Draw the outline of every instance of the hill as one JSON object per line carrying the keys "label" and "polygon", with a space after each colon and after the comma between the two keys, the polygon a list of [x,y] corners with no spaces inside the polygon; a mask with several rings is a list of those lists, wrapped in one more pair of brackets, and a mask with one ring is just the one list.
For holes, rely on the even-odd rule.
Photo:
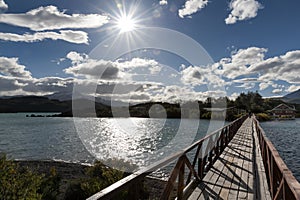
{"label": "hill", "polygon": [[63,112],[71,108],[69,103],[60,101],[58,100],[51,100],[46,97],[34,96],[17,96],[19,97],[1,98],[0,99],[0,113],[5,113],[26,112]]}
{"label": "hill", "polygon": [[282,100],[288,103],[296,104],[300,104],[300,89],[296,91],[291,93],[284,96]]}

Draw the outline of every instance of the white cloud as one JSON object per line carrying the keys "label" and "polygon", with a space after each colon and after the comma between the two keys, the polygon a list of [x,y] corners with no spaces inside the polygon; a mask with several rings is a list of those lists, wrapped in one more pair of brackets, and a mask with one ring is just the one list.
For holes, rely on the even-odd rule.
{"label": "white cloud", "polygon": [[0,0],[0,13],[2,9],[2,11],[4,11],[8,9],[8,5],[6,4],[4,0]]}
{"label": "white cloud", "polygon": [[255,83],[253,82],[246,82],[241,85],[235,87],[245,88],[247,90],[253,89],[255,87]]}
{"label": "white cloud", "polygon": [[182,77],[182,79],[183,83],[187,84],[196,85],[201,85],[206,84],[206,76],[209,71],[209,69],[207,68],[198,67],[194,66],[189,66],[191,67],[186,67],[185,69],[181,71]]}
{"label": "white cloud", "polygon": [[256,17],[259,9],[262,9],[262,6],[258,1],[254,0],[231,0],[229,7],[231,9],[231,13],[229,15],[225,20],[225,23],[228,24],[233,24],[237,22],[237,21],[241,21]]}
{"label": "white cloud", "polygon": [[187,0],[184,5],[183,8],[178,10],[178,15],[182,18],[187,17],[185,16],[190,16],[190,15],[195,13],[199,11],[205,7],[208,3],[208,0]]}
{"label": "white cloud", "polygon": [[16,14],[0,14],[0,22],[16,26],[25,27],[35,31],[55,30],[60,29],[69,29],[74,28],[72,29],[87,28],[96,28],[100,27],[105,24],[109,22],[109,17],[105,15],[95,14],[74,14],[70,15],[65,13],[65,11],[59,11],[57,7],[50,5],[51,6],[41,7],[31,10],[26,13]]}
{"label": "white cloud", "polygon": [[233,82],[240,83],[253,83],[258,82],[257,79],[258,78],[241,78],[243,79],[239,79],[233,80]]}
{"label": "white cloud", "polygon": [[159,3],[161,5],[167,5],[168,4],[167,0],[160,0]]}
{"label": "white cloud", "polygon": [[259,88],[260,90],[264,90],[268,88],[270,85],[269,83],[263,82],[259,84]]}
{"label": "white cloud", "polygon": [[279,56],[272,57],[257,63],[255,63],[248,69],[250,72],[254,72],[260,74],[259,79],[259,80],[263,82],[280,80],[285,81],[292,84],[299,84],[300,82],[300,75],[299,77],[300,71],[300,50],[294,50],[296,51],[291,51],[286,53],[286,54]]}
{"label": "white cloud", "polygon": [[152,59],[146,59],[140,58],[136,57],[138,58],[132,58],[131,60],[123,62],[120,62],[118,61],[120,68],[129,70],[137,68],[146,68],[152,71],[160,71],[159,68],[160,63]]}
{"label": "white cloud", "polygon": [[67,59],[71,60],[72,64],[75,65],[76,65],[85,61],[88,59],[88,55],[84,54],[81,54],[77,52],[73,51],[72,51],[68,53],[66,57]]}
{"label": "white cloud", "polygon": [[228,98],[231,100],[235,100],[240,94],[235,92],[236,93],[231,94]]}
{"label": "white cloud", "polygon": [[291,85],[287,90],[287,92],[291,92],[289,93],[296,91],[300,89],[300,85]]}
{"label": "white cloud", "polygon": [[252,73],[252,72],[248,70],[248,67],[256,63],[263,61],[264,57],[264,53],[267,52],[267,49],[263,48],[254,47],[250,47],[246,49],[241,49],[239,50],[230,57],[232,58],[224,58],[219,61],[219,62],[214,64],[213,67],[216,73],[230,79],[234,79],[240,76],[244,75],[248,75]]}
{"label": "white cloud", "polygon": [[68,68],[64,70],[65,73],[74,75],[75,76],[84,76],[88,78],[93,78],[109,80],[114,79],[118,79],[119,73],[119,69],[116,63],[112,62],[113,61],[100,60],[96,60],[88,59],[87,61]]}
{"label": "white cloud", "polygon": [[23,78],[32,78],[31,75],[31,73],[25,69],[25,66],[19,64],[18,62],[18,58],[14,58],[0,57],[0,76],[2,73],[2,75],[10,77]]}
{"label": "white cloud", "polygon": [[279,88],[275,89],[271,92],[274,94],[280,94],[284,91],[283,90],[282,88]]}
{"label": "white cloud", "polygon": [[158,74],[162,69],[162,67],[158,65],[154,66],[153,66],[149,68],[151,74]]}
{"label": "white cloud", "polygon": [[[127,61],[117,60],[118,61],[100,60],[91,59],[85,54],[81,54],[73,51],[68,53],[67,58],[71,60],[73,66],[65,69],[64,72],[68,74],[71,74],[75,76],[85,76],[85,77],[108,80],[114,80],[118,79],[118,81],[125,80],[131,80],[133,75],[139,75],[143,77],[152,74],[157,74],[161,71],[162,67],[160,65],[157,61],[151,59],[133,58]],[[136,69],[141,69],[144,73],[136,72]]]}
{"label": "white cloud", "polygon": [[27,33],[22,35],[11,33],[1,33],[0,31],[0,40],[10,41],[17,42],[36,42],[41,41],[46,39],[57,40],[63,40],[71,43],[82,44],[87,44],[88,42],[88,36],[86,32],[81,31],[63,30],[62,30],[58,32],[60,33],[52,32],[39,32],[32,34]]}

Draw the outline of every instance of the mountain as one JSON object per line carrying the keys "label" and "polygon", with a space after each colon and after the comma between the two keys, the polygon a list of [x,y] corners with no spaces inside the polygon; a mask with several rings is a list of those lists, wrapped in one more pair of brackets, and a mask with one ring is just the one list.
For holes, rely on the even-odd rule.
{"label": "mountain", "polygon": [[288,103],[296,104],[300,104],[300,89],[296,91],[286,95],[282,98],[282,100]]}
{"label": "mountain", "polygon": [[15,97],[5,98],[0,98],[0,113],[4,113],[25,112],[63,112],[70,109],[70,104],[66,102],[62,102],[58,100],[50,100],[50,99],[46,97],[34,96],[19,96]]}
{"label": "mountain", "polygon": [[128,103],[126,103],[119,101],[111,101],[111,99],[107,98],[106,99],[98,97],[89,96],[77,93],[75,95],[72,90],[71,92],[58,92],[50,95],[46,95],[45,97],[50,99],[50,100],[69,101],[80,99],[84,99],[92,101],[109,106],[119,107],[122,106],[128,106]]}

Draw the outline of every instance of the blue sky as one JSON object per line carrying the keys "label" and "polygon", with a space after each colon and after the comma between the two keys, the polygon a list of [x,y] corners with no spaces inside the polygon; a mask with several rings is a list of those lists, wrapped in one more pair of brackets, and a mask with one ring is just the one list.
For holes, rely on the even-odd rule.
{"label": "blue sky", "polygon": [[[95,95],[100,97],[128,101],[177,101],[226,95],[234,98],[241,92],[258,91],[265,97],[285,95],[300,88],[300,25],[299,1],[295,0],[282,1],[238,0],[219,1],[185,0],[173,1],[159,0],[123,1],[119,0],[111,1],[104,0],[38,1],[0,0],[0,96],[25,95],[48,95],[62,93],[71,93],[74,84],[93,88],[96,83],[100,89],[96,93],[87,88],[85,95]],[[186,51],[186,44],[179,43],[181,39],[173,41],[178,45],[173,52],[168,52],[163,49],[141,49],[116,58],[111,55],[105,57],[103,52],[113,54],[122,46],[142,46],[152,32],[164,28],[162,34],[170,35],[178,33],[180,37],[192,39],[204,48],[203,57],[199,56],[199,65],[190,62],[185,56],[174,53],[182,47],[186,53],[192,54],[192,49]],[[127,32],[122,30],[121,17],[127,17],[133,28]],[[164,35],[151,35],[156,40],[164,44]],[[95,49],[99,51],[97,57],[90,55]],[[174,42],[169,42],[170,50]],[[111,41],[118,41],[117,45]]]}

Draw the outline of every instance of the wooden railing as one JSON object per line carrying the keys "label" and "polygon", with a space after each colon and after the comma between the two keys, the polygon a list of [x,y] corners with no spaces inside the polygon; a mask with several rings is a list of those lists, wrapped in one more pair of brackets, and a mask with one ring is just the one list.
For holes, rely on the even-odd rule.
{"label": "wooden railing", "polygon": [[[126,189],[130,188],[136,192],[131,192],[132,195],[130,199],[138,199],[138,189],[133,189],[138,187],[140,183],[145,177],[153,172],[170,165],[177,160],[173,169],[172,170],[165,188],[160,198],[164,200],[177,197],[177,199],[186,199],[201,180],[213,165],[228,144],[234,136],[239,128],[247,117],[245,116],[236,120],[230,124],[210,134],[184,149],[146,168],[140,170],[128,176],[88,198],[89,200],[100,199],[102,200],[107,199],[111,199]],[[193,156],[187,156],[188,152]],[[190,157],[192,157],[192,161],[190,161]],[[188,169],[187,173],[184,172]],[[174,187],[176,192],[174,193]]]}
{"label": "wooden railing", "polygon": [[270,192],[272,199],[295,200],[300,200],[300,185],[286,165],[280,156],[278,152],[272,143],[265,135],[264,131],[261,127],[256,119],[254,119],[255,126],[259,141],[263,161],[266,173],[267,180]]}

